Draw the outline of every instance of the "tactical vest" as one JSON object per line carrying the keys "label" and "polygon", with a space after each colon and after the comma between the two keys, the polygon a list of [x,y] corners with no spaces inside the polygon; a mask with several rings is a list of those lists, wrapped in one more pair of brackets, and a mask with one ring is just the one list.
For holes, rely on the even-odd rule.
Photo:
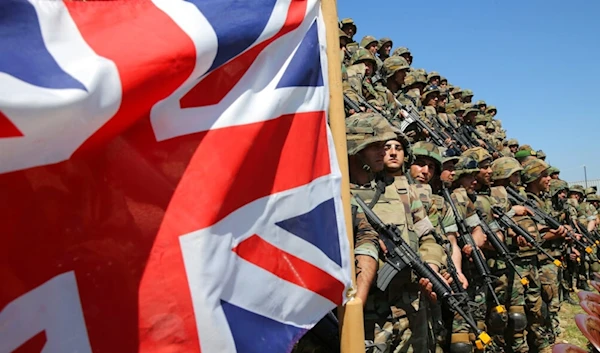
{"label": "tactical vest", "polygon": [[[547,249],[551,256],[561,256],[562,252],[562,248],[564,247],[564,243],[563,239],[557,238],[559,239],[547,240],[542,240],[540,244],[544,249]],[[551,214],[552,210],[551,207],[549,210],[547,203],[542,199],[538,196],[530,192],[526,192],[527,198],[533,200],[540,209],[549,214]],[[547,257],[544,255],[538,255],[538,258],[541,260]],[[543,239],[545,232],[540,234],[540,238]],[[545,222],[541,224],[546,225]]]}
{"label": "tactical vest", "polygon": [[[417,235],[414,230],[414,225],[410,206],[409,191],[410,186],[405,176],[400,176],[386,181],[384,189],[380,191],[380,195],[372,208],[379,218],[386,224],[392,224],[397,226],[403,239],[417,252],[419,251],[419,240]],[[357,187],[351,184],[351,192],[355,195],[359,195],[369,206],[378,193],[377,190],[378,186],[376,182],[372,181],[370,187]],[[395,288],[404,283],[414,282],[415,278],[413,278],[411,268],[406,268],[397,275],[392,282],[392,286],[388,287],[390,291]],[[380,182],[381,188],[383,183]]]}

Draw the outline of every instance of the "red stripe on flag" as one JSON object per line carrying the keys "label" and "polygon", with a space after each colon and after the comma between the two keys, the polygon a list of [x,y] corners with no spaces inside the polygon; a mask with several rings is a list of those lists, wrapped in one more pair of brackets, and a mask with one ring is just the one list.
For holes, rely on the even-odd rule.
{"label": "red stripe on flag", "polygon": [[307,0],[292,0],[287,15],[284,25],[276,35],[260,43],[209,74],[180,99],[180,104],[181,108],[199,107],[213,105],[219,103],[225,96],[239,81],[250,67],[260,53],[270,44],[277,39],[295,29],[302,23],[306,10]]}
{"label": "red stripe on flag", "polygon": [[[264,196],[307,184],[317,178],[331,173],[330,166],[324,111],[286,115],[268,121],[207,131],[178,186],[162,226],[176,227],[179,235],[186,234],[216,223],[237,209]],[[181,213],[194,215],[194,219],[178,219],[172,218]]]}
{"label": "red stripe on flag", "polygon": [[[152,318],[161,318],[166,313],[175,311],[181,320],[193,320],[193,310],[188,305],[190,293],[179,241],[180,236],[204,228],[217,222],[238,208],[267,195],[303,185],[319,177],[330,173],[330,165],[324,112],[309,112],[282,116],[276,119],[257,123],[206,131],[198,134],[185,136],[183,140],[197,138],[201,140],[189,162],[168,206],[145,268],[139,289],[140,301],[140,315],[148,319],[148,331],[163,323],[153,323]],[[182,138],[165,141],[167,145],[187,147],[179,142]],[[178,164],[164,164],[163,168],[182,167]],[[171,324],[168,317],[167,325]]]}
{"label": "red stripe on flag", "polygon": [[76,153],[92,149],[113,138],[143,118],[147,118],[153,105],[172,94],[191,74],[195,65],[196,53],[194,44],[187,34],[168,16],[150,1],[105,1],[90,2],[68,1],[65,4],[84,38],[97,54],[113,61],[119,72],[123,95],[121,105],[117,114],[82,145]]}
{"label": "red stripe on flag", "polygon": [[15,137],[20,137],[24,135],[21,132],[8,118],[1,110],[0,112],[0,138]]}
{"label": "red stripe on flag", "polygon": [[324,297],[338,305],[342,304],[342,298],[340,294],[344,291],[344,284],[321,269],[299,258],[276,247],[267,242],[255,234],[242,242],[232,250],[239,256],[247,261],[256,265],[272,273],[278,277],[314,292]]}

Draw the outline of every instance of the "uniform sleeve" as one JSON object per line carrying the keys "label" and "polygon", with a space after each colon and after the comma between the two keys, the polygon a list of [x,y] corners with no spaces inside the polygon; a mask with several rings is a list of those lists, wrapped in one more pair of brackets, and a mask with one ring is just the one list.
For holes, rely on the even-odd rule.
{"label": "uniform sleeve", "polygon": [[434,228],[425,211],[425,209],[414,188],[409,188],[409,194],[411,205],[411,211],[413,218],[415,231],[419,238],[419,252],[421,257],[424,262],[435,265],[441,268],[445,267],[445,253],[442,247],[437,243],[432,231]]}
{"label": "uniform sleeve", "polygon": [[351,202],[357,209],[354,222],[355,224],[354,255],[366,255],[378,260],[378,256],[380,248],[378,240],[379,238],[378,234],[373,228],[366,218],[364,213],[352,197]]}

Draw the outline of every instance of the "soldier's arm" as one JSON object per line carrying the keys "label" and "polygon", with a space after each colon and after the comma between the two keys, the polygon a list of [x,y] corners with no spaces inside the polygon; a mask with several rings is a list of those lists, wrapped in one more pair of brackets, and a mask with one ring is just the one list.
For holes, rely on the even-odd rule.
{"label": "soldier's arm", "polygon": [[349,76],[347,80],[343,82],[343,91],[346,96],[353,101],[359,106],[361,101],[358,96],[362,94],[357,90],[361,89],[362,85],[361,78],[357,75]]}
{"label": "soldier's arm", "polygon": [[354,250],[356,266],[356,276],[357,292],[356,296],[366,303],[366,299],[378,269],[379,239],[378,234],[368,222],[363,212],[359,209],[355,214],[356,221],[355,248]]}
{"label": "soldier's arm", "polygon": [[438,244],[433,234],[434,228],[426,213],[425,209],[414,189],[410,187],[411,212],[414,223],[415,231],[419,239],[419,252],[423,261],[430,265],[431,268],[438,272],[445,266],[444,260],[445,256],[445,253],[441,245]]}

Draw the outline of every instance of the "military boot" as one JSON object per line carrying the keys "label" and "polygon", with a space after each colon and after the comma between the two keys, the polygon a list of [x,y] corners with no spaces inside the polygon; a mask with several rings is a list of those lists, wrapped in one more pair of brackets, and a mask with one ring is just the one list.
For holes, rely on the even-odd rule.
{"label": "military boot", "polygon": [[579,288],[581,290],[588,291],[592,291],[592,288],[590,287],[586,281],[578,281],[577,284],[577,288]]}
{"label": "military boot", "polygon": [[571,294],[570,296],[570,291],[566,290],[563,295],[564,301],[572,305],[578,305],[578,302],[572,298]]}

